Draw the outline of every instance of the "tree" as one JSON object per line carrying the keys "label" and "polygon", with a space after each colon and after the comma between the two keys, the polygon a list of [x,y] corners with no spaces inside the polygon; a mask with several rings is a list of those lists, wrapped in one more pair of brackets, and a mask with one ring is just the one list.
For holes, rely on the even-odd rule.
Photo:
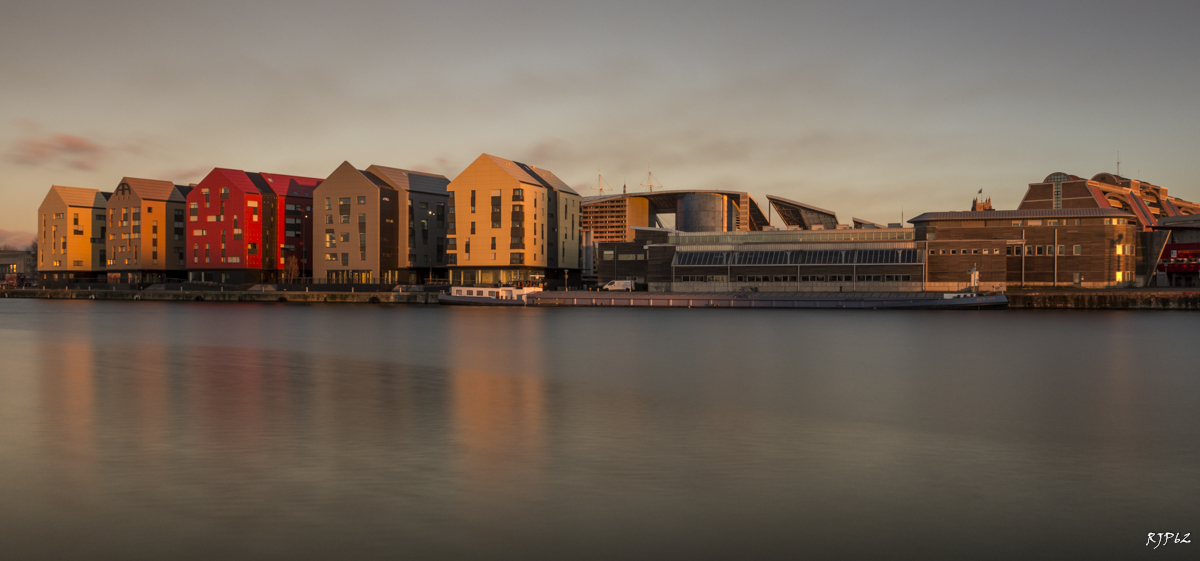
{"label": "tree", "polygon": [[294,256],[289,256],[285,262],[285,280],[294,281],[298,278],[300,272],[298,259]]}

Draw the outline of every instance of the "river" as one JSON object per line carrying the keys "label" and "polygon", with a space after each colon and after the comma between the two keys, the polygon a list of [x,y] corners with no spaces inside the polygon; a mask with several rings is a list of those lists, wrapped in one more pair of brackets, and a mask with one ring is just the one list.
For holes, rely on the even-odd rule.
{"label": "river", "polygon": [[[1149,532],[1200,532],[1200,373],[1195,354],[1200,314],[1188,312],[923,311],[555,309],[4,300],[0,300],[0,521],[3,557],[10,559],[929,559],[1100,559],[1146,555]],[[1164,544],[1153,556],[1179,557],[1200,554],[1200,544]]]}

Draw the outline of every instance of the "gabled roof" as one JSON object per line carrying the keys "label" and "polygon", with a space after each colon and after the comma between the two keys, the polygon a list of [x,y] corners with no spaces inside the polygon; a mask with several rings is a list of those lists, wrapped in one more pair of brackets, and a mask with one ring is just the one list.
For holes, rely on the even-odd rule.
{"label": "gabled roof", "polygon": [[443,195],[449,194],[446,188],[450,181],[445,177],[441,175],[376,165],[373,165],[367,168],[366,172],[374,175],[386,182],[393,188],[404,190]]}
{"label": "gabled roof", "polygon": [[275,194],[281,196],[298,196],[311,198],[313,189],[323,180],[315,178],[268,173],[257,173],[225,168],[215,168],[200,182],[199,186],[208,187],[207,183],[216,182],[239,189],[248,194]]}
{"label": "gabled roof", "polygon": [[549,170],[539,169],[535,166],[525,164],[487,154],[483,154],[480,158],[488,158],[520,182],[527,184],[561,191],[578,195],[575,191],[568,186]]}
{"label": "gabled roof", "polygon": [[279,196],[295,196],[312,198],[313,194],[313,190],[324,180],[316,178],[260,172],[258,175],[264,179],[269,190]]}
{"label": "gabled roof", "polygon": [[57,195],[68,207],[105,208],[107,199],[105,194],[96,189],[62,186],[55,185],[50,188],[51,194]]}
{"label": "gabled roof", "polygon": [[907,221],[911,223],[934,221],[972,220],[1002,220],[1022,218],[1072,218],[1095,217],[1135,217],[1131,213],[1117,209],[1107,208],[1087,208],[1083,209],[1050,209],[1028,210],[984,211],[972,212],[968,211],[933,212],[925,213]]}
{"label": "gabled roof", "polygon": [[180,192],[177,186],[170,181],[125,177],[119,183],[127,185],[140,199],[147,200],[184,202],[186,198],[186,192]]}

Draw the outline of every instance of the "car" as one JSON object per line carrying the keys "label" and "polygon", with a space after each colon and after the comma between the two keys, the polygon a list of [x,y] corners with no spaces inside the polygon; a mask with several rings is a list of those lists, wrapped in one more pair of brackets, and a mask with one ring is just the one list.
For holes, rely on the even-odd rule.
{"label": "car", "polygon": [[628,280],[614,280],[601,287],[601,290],[610,291],[633,291],[634,287],[634,281]]}

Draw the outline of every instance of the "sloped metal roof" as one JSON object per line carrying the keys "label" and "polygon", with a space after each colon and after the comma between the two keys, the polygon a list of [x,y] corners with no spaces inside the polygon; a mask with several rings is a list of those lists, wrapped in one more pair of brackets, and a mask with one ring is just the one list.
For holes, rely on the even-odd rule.
{"label": "sloped metal roof", "polygon": [[392,188],[396,189],[443,195],[448,195],[447,187],[449,180],[444,176],[435,174],[376,165],[371,165],[366,171],[377,176],[388,183]]}
{"label": "sloped metal roof", "polygon": [[128,177],[123,177],[120,184],[126,184],[140,198],[144,200],[168,201],[177,202],[184,202],[186,198],[185,194],[181,193],[173,182],[168,181]]}
{"label": "sloped metal roof", "polygon": [[956,211],[924,213],[909,220],[909,223],[936,221],[969,220],[1001,220],[1023,218],[1071,218],[1094,217],[1134,217],[1133,213],[1111,208],[1089,208],[1087,209],[1049,209],[1027,210],[983,211]]}
{"label": "sloped metal roof", "polygon": [[107,197],[97,189],[53,185],[50,190],[59,197],[67,206],[74,207],[103,208],[106,207]]}

